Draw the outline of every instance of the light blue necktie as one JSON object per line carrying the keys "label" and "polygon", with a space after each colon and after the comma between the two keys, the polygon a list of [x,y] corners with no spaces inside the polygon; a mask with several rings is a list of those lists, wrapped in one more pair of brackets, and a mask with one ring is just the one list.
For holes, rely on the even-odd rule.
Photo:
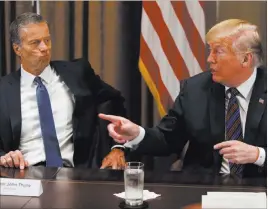
{"label": "light blue necktie", "polygon": [[38,106],[40,123],[43,140],[45,150],[46,160],[46,166],[49,167],[62,167],[63,163],[62,160],[58,141],[53,117],[51,105],[48,92],[46,88],[42,82],[40,77],[37,77],[33,80],[37,83],[36,94],[37,102]]}

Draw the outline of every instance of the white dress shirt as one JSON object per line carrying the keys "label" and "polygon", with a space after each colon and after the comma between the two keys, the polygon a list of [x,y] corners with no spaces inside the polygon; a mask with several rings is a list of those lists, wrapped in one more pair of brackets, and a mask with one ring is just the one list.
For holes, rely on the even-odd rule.
{"label": "white dress shirt", "polygon": [[[64,165],[73,166],[73,158],[74,148],[71,139],[73,134],[72,117],[74,106],[74,97],[66,85],[49,65],[44,70],[39,76],[47,89],[50,99],[51,105],[55,126],[58,141]],[[29,161],[29,165],[33,165],[40,162],[46,161],[45,153],[39,118],[38,105],[37,106],[36,91],[37,86],[34,80],[35,76],[25,71],[21,65],[21,82],[20,86],[21,94],[21,114],[22,118],[21,135],[20,145],[19,148],[23,155],[25,160]]]}
{"label": "white dress shirt", "polygon": [[[238,90],[240,94],[236,96],[238,102],[240,113],[240,117],[241,121],[243,138],[244,138],[245,132],[245,127],[248,109],[249,104],[252,93],[254,83],[256,79],[257,70],[255,68],[251,76],[244,82],[236,88]],[[254,164],[261,166],[264,164],[265,158],[265,150],[262,148],[258,147],[259,149],[259,153],[260,153],[257,160]],[[230,173],[229,163],[227,159],[223,158],[222,165],[220,171],[220,173]],[[230,92],[225,100],[225,114],[227,114],[227,110],[229,101],[231,94],[230,96]],[[230,88],[226,86],[225,86],[225,92]]]}
{"label": "white dress shirt", "polygon": [[[256,79],[256,75],[257,71],[255,68],[252,74],[248,79],[248,80],[243,83],[239,86],[237,88],[241,95],[236,96],[238,100],[240,111],[241,123],[242,127],[243,137],[244,137],[245,130],[245,126],[248,108],[251,96],[254,83]],[[123,147],[127,147],[131,149],[136,149],[141,141],[142,141],[145,135],[145,131],[143,127],[140,126],[140,132],[138,136],[134,139],[131,141],[125,143]],[[261,166],[264,164],[266,154],[264,149],[259,147],[259,154],[258,158],[254,164]],[[221,165],[220,173],[226,173],[226,174],[230,173],[229,164],[227,160],[223,158],[222,167]],[[227,111],[227,107],[229,100],[230,97],[226,99],[225,108]],[[230,88],[229,87],[225,87],[225,91],[226,91]],[[113,148],[117,146],[119,145],[115,145]]]}

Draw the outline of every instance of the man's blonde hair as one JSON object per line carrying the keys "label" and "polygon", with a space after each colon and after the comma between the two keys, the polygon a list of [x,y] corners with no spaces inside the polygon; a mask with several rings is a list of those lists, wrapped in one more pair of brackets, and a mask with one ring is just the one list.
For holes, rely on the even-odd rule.
{"label": "man's blonde hair", "polygon": [[210,29],[206,35],[206,41],[209,42],[222,41],[220,40],[228,39],[232,41],[232,48],[236,53],[240,54],[252,53],[253,57],[253,64],[255,68],[261,65],[263,61],[263,52],[261,43],[261,39],[259,34],[257,26],[247,21],[239,19],[228,19],[217,24]]}

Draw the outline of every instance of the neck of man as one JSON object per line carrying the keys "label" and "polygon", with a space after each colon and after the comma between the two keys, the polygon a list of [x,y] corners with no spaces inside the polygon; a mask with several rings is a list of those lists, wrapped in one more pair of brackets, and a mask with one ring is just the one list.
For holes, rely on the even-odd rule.
{"label": "neck of man", "polygon": [[35,76],[38,76],[44,71],[45,67],[39,67],[41,68],[35,67],[33,67],[25,65],[22,63],[22,66],[25,71]]}
{"label": "neck of man", "polygon": [[236,76],[232,82],[229,82],[231,83],[225,86],[232,87],[237,87],[241,85],[243,83],[249,79],[252,74],[254,70],[254,68],[247,68],[249,69],[244,69],[243,68],[244,72],[240,74],[237,77]]}

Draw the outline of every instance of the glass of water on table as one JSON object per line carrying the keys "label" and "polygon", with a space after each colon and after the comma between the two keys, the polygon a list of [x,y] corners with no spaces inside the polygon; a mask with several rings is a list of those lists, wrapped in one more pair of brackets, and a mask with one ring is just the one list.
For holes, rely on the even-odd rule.
{"label": "glass of water on table", "polygon": [[125,194],[125,204],[131,206],[135,206],[142,205],[143,203],[143,198],[144,178],[144,164],[140,162],[127,162],[124,172],[124,176]]}

